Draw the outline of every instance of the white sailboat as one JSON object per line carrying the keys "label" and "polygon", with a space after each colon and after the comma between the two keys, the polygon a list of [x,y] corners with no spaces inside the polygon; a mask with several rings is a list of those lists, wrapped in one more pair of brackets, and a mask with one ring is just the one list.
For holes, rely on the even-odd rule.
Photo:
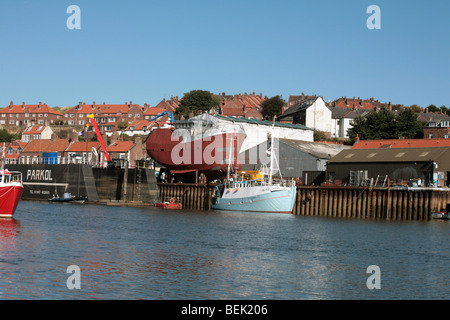
{"label": "white sailboat", "polygon": [[272,129],[271,136],[271,145],[267,152],[270,153],[270,165],[269,170],[262,168],[263,177],[258,179],[248,180],[240,179],[237,174],[232,178],[230,177],[231,159],[231,151],[229,152],[230,156],[228,160],[228,174],[227,179],[223,185],[217,186],[213,198],[212,208],[218,210],[236,211],[259,212],[291,213],[296,199],[296,187],[293,180],[286,181],[282,178],[280,172],[280,179],[276,181],[273,176],[275,163],[279,169],[278,161],[276,158],[274,144],[274,135]]}

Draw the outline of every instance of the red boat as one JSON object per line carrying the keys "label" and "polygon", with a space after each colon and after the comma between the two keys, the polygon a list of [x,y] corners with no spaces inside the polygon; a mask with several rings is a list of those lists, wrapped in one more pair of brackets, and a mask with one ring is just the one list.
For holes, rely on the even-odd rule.
{"label": "red boat", "polygon": [[[146,142],[146,148],[149,156],[167,169],[173,174],[179,174],[195,176],[199,177],[202,173],[209,179],[220,179],[226,177],[227,173],[228,161],[234,162],[233,169],[240,170],[241,165],[236,163],[236,154],[245,138],[246,134],[242,132],[215,132],[206,130],[206,134],[197,134],[178,136],[174,135],[175,127],[169,128],[155,128],[149,135]],[[227,150],[232,150],[230,154]]]}
{"label": "red boat", "polygon": [[0,170],[0,218],[10,218],[13,216],[21,197],[23,191],[22,176],[22,172],[11,172],[7,170]]}
{"label": "red boat", "polygon": [[182,205],[180,201],[176,201],[175,198],[171,198],[167,201],[166,201],[158,203],[155,204],[156,207],[160,207],[170,209],[182,209]]}

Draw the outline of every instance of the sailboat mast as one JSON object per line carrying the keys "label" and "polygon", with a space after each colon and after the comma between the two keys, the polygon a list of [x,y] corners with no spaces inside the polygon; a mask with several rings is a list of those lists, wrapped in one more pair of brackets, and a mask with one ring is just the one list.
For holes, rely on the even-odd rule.
{"label": "sailboat mast", "polygon": [[[230,179],[230,175],[231,161],[231,156],[232,154],[231,149],[233,146],[233,137],[231,136],[228,150],[229,154],[228,160],[227,175],[227,183]],[[228,141],[228,137],[226,140]]]}
{"label": "sailboat mast", "polygon": [[270,155],[270,161],[269,178],[269,184],[272,184],[273,163],[274,161],[274,122],[271,128],[271,138]]}

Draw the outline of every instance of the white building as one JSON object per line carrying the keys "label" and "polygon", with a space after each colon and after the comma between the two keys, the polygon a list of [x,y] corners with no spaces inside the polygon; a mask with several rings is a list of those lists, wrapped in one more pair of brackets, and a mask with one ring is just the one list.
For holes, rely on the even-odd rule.
{"label": "white building", "polygon": [[48,126],[30,126],[26,128],[22,134],[21,139],[22,142],[28,142],[33,140],[44,139],[50,139],[53,133],[53,130]]}
{"label": "white building", "polygon": [[289,122],[295,124],[299,124],[315,130],[324,132],[329,137],[331,137],[332,127],[332,112],[327,106],[322,97],[314,97],[312,98],[306,99],[299,102],[284,112],[278,119],[280,122]]}
{"label": "white building", "polygon": [[363,116],[369,112],[368,110],[355,110],[348,108],[334,107],[330,107],[332,114],[332,124],[331,137],[334,138],[346,139],[349,138],[348,131],[352,126],[354,119],[359,116]]}

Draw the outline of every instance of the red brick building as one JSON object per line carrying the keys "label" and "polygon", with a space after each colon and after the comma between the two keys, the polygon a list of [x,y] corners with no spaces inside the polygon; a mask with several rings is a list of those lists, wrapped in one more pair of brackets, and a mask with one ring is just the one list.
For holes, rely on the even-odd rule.
{"label": "red brick building", "polygon": [[425,122],[424,133],[424,138],[434,139],[438,138],[439,139],[450,139],[450,116],[443,113],[438,113],[426,112],[424,113],[419,113],[418,119]]}
{"label": "red brick building", "polygon": [[[138,104],[133,104],[131,101],[123,104],[96,104],[95,101],[91,104],[81,103],[64,113],[64,124],[71,125],[80,125],[84,126],[90,122],[87,116],[93,113],[101,133],[111,133],[118,130],[119,124],[123,121],[130,123],[136,120],[144,119],[144,112],[142,107]],[[90,127],[89,131],[93,130]]]}
{"label": "red brick building", "polygon": [[11,101],[10,105],[0,110],[0,125],[7,126],[15,126],[40,125],[45,126],[55,124],[57,120],[62,120],[63,116],[60,112],[53,109],[46,104],[40,102],[36,105],[29,105],[24,102],[20,105],[16,105]]}
{"label": "red brick building", "polygon": [[224,92],[223,94],[218,96],[222,99],[219,110],[219,114],[224,116],[239,117],[243,117],[249,119],[255,119],[262,120],[261,105],[267,98],[262,96],[262,94],[256,95],[255,93],[251,94],[243,93],[245,94],[237,94],[233,96],[226,96]]}

